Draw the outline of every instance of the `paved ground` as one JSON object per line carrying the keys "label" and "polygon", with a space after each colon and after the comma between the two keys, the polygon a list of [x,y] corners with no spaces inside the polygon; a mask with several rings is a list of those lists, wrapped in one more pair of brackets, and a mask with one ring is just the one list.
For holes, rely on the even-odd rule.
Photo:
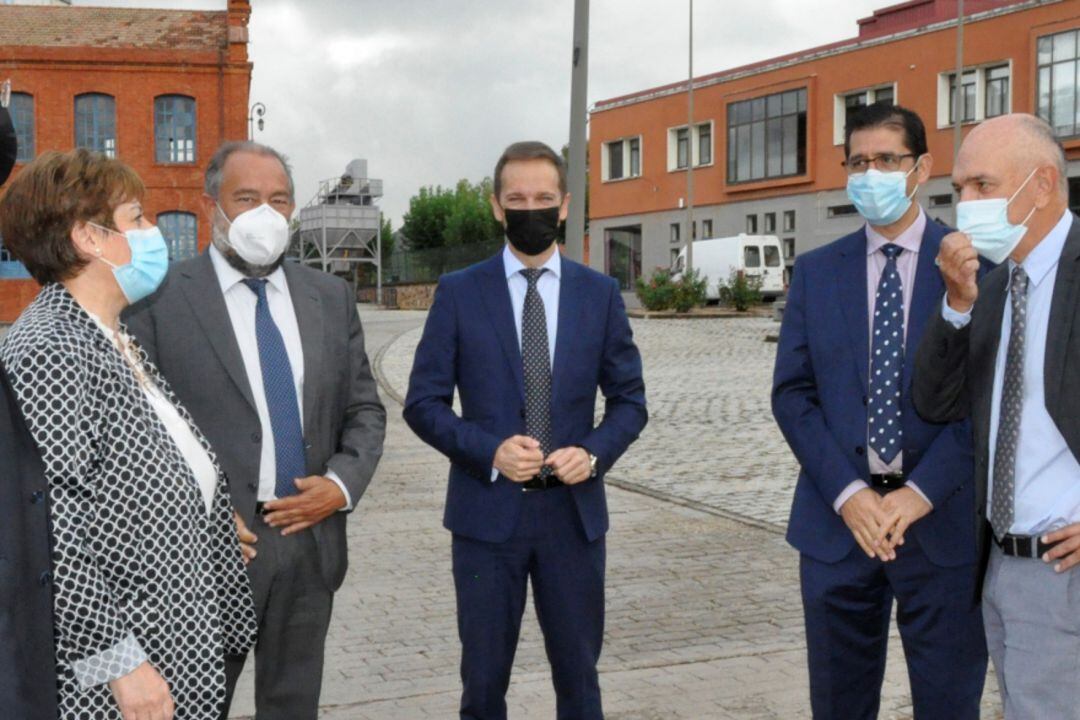
{"label": "paved ground", "polygon": [[[616,486],[609,490],[613,524],[608,547],[608,631],[600,670],[608,720],[808,718],[802,618],[798,595],[796,554],[782,539],[795,468],[768,412],[768,381],[775,346],[764,343],[764,335],[776,326],[764,320],[633,321],[644,356],[652,420],[643,438],[614,470]],[[456,718],[458,651],[449,558],[449,538],[440,523],[447,462],[415,439],[403,424],[394,396],[403,393],[423,314],[365,310],[369,350],[381,369],[390,419],[386,453],[378,474],[350,524],[351,572],[337,597],[327,656],[322,718],[333,720]],[[531,608],[527,614],[508,701],[514,719],[552,718],[555,711],[542,643]],[[910,718],[910,707],[899,643],[893,640],[883,697],[881,718]],[[232,711],[238,719],[251,714],[249,676]],[[984,702],[985,718],[999,717],[992,679]]]}

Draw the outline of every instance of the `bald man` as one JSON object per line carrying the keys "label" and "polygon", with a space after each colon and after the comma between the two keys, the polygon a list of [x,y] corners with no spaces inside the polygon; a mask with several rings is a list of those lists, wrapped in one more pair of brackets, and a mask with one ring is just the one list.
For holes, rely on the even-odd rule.
{"label": "bald man", "polygon": [[[937,261],[947,289],[941,309],[927,331],[917,353],[914,398],[918,411],[931,421],[952,421],[970,416],[975,437],[977,529],[980,545],[984,625],[1008,720],[1080,719],[1080,540],[1080,229],[1080,225],[1069,210],[1065,156],[1050,127],[1034,116],[1017,114],[989,120],[972,130],[961,147],[953,172],[959,231],[944,238]],[[976,282],[979,254],[1002,264]]]}

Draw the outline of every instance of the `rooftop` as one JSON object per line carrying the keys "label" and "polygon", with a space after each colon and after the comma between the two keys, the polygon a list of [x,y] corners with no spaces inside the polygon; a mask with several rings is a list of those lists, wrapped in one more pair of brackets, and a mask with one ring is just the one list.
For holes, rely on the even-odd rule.
{"label": "rooftop", "polygon": [[186,11],[126,8],[0,5],[0,46],[135,48],[206,51],[228,48],[227,11]]}

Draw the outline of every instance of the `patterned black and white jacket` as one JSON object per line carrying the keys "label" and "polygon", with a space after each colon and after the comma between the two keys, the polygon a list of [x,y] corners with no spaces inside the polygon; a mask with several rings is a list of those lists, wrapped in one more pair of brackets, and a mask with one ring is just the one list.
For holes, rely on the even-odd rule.
{"label": "patterned black and white jacket", "polygon": [[[49,283],[13,325],[0,351],[30,430],[44,460],[49,487],[54,564],[54,604],[61,718],[121,718],[107,683],[148,660],[168,682],[177,709],[176,720],[217,717],[225,696],[224,653],[244,654],[254,642],[256,627],[250,587],[241,557],[226,478],[220,473],[210,515],[192,471],[150,404],[130,366],[93,319],[62,286]],[[216,464],[213,452],[158,371],[139,349],[146,374],[178,408]]]}

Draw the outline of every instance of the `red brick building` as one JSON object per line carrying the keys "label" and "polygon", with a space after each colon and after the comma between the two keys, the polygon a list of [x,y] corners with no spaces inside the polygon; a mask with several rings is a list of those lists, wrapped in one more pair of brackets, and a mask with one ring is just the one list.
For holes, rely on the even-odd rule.
{"label": "red brick building", "polygon": [[[192,255],[208,244],[210,231],[199,210],[204,168],[217,146],[225,140],[246,138],[251,66],[247,52],[249,0],[229,0],[227,11],[181,11],[149,9],[13,5],[0,5],[0,81],[12,80],[10,109],[19,142],[19,161],[12,176],[16,177],[22,165],[44,151],[86,147],[118,157],[133,166],[147,186],[144,208],[160,224],[175,259]],[[12,321],[37,291],[36,285],[0,246],[0,321]]]}

